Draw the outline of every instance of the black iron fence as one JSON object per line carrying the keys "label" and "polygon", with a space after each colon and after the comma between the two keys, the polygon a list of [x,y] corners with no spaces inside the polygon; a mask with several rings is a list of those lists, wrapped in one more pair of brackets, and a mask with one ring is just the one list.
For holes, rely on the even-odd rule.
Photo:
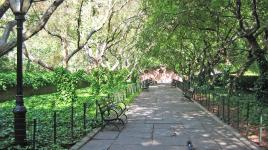
{"label": "black iron fence", "polygon": [[[234,128],[241,133],[240,134],[258,144],[261,146],[268,148],[268,106],[260,102],[253,97],[248,97],[238,92],[238,93],[234,95],[230,95],[221,91],[206,89],[208,88],[190,87],[194,89],[194,93],[191,98],[193,100],[199,103],[209,111],[216,115],[220,119]],[[188,91],[190,88],[189,84],[177,81],[173,81],[176,82],[176,87],[180,88],[184,92]]]}
{"label": "black iron fence", "polygon": [[[49,109],[46,113],[40,113],[40,118],[36,118],[32,120],[27,120],[27,145],[23,149],[42,149],[42,148],[49,149],[67,149],[74,145],[78,141],[87,134],[93,129],[101,125],[100,115],[99,114],[96,106],[96,102],[97,98],[92,97],[87,103],[75,103],[71,104],[68,108],[53,110]],[[0,149],[21,149],[20,147],[13,145],[14,142],[13,119],[11,118],[0,119],[0,130],[4,131],[6,132],[0,132],[4,135],[0,135]],[[140,83],[137,83],[128,85],[125,89],[111,94],[114,100],[125,100],[140,90]],[[30,107],[27,111],[31,111]]]}

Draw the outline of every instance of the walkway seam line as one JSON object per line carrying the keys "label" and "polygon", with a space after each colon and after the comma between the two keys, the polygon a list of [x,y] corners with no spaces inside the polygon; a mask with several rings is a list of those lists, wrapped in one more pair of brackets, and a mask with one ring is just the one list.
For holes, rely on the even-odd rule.
{"label": "walkway seam line", "polygon": [[80,141],[70,148],[70,150],[78,150],[84,146],[89,141],[93,138],[94,138],[94,136],[100,132],[101,128],[99,127],[100,128],[96,128],[92,130],[89,134],[88,133],[86,137],[85,135],[85,137],[80,140],[82,141]]}

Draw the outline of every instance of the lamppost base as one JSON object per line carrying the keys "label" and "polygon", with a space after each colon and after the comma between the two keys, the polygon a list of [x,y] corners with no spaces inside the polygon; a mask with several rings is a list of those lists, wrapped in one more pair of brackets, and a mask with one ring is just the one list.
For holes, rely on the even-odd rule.
{"label": "lamppost base", "polygon": [[15,145],[25,146],[27,145],[26,134],[26,111],[27,113],[25,106],[21,105],[16,105],[14,109],[13,108],[14,118],[14,123],[15,131],[14,129],[15,135]]}

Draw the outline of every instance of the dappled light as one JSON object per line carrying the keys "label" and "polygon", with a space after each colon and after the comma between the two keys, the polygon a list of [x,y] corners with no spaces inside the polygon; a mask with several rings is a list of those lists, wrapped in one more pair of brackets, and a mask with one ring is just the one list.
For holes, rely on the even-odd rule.
{"label": "dappled light", "polygon": [[38,149],[131,150],[175,150],[179,149],[198,150],[239,150],[268,148],[268,0],[0,0],[0,149]]}
{"label": "dappled light", "polygon": [[156,69],[145,70],[140,76],[141,81],[143,81],[147,79],[149,79],[156,82],[157,83],[171,83],[173,79],[174,80],[177,80],[182,81],[182,77],[180,77],[177,73],[176,75],[175,70],[171,71],[172,70],[167,70],[167,68],[162,66],[163,67],[160,67]]}
{"label": "dappled light", "polygon": [[[234,131],[230,131],[224,124],[217,121],[193,102],[182,97],[180,97],[181,93],[178,89],[172,88],[168,85],[162,85],[155,88],[150,88],[148,92],[143,92],[129,108],[128,114],[128,124],[120,131],[111,131],[118,136],[110,137],[111,132],[108,128],[101,131],[90,141],[81,148],[83,150],[93,147],[97,149],[101,147],[104,148],[123,150],[124,149],[146,149],[187,149],[186,145],[187,141],[191,141],[194,147],[198,149],[219,149],[241,150],[247,149],[248,145],[242,141],[235,135]],[[111,142],[105,143],[109,135]],[[101,142],[103,145],[99,146]]]}

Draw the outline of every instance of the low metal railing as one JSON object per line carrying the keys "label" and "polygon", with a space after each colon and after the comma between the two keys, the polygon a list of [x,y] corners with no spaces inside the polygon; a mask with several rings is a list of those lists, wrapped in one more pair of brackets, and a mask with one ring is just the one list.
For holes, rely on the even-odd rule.
{"label": "low metal railing", "polygon": [[[228,124],[239,131],[241,135],[266,148],[268,148],[268,106],[253,98],[248,97],[244,97],[239,93],[235,95],[230,95],[227,93],[221,92],[214,90],[210,90],[206,88],[190,87],[194,89],[194,93],[191,99],[194,100],[200,104],[215,115],[224,122]],[[173,81],[176,83],[176,87],[180,88],[184,92],[188,91],[190,88],[187,83],[177,81]]]}
{"label": "low metal railing", "polygon": [[[48,149],[54,149],[65,148],[67,149],[74,145],[77,141],[87,134],[93,129],[101,125],[100,115],[96,107],[96,99],[93,98],[86,103],[79,103],[73,104],[66,109],[69,111],[53,110],[47,110],[47,113],[40,114],[40,118],[35,118],[32,120],[27,120],[27,146],[23,149],[39,149],[43,148]],[[12,149],[15,147],[13,139],[14,139],[13,123],[12,118],[1,118],[0,123],[0,131],[6,131],[4,135],[0,135],[0,149]],[[140,83],[129,84],[125,89],[114,93],[111,96],[115,101],[125,99],[131,96],[140,90]],[[29,107],[27,111],[32,111]],[[45,117],[47,119],[41,119]],[[42,115],[46,114],[46,116]]]}

